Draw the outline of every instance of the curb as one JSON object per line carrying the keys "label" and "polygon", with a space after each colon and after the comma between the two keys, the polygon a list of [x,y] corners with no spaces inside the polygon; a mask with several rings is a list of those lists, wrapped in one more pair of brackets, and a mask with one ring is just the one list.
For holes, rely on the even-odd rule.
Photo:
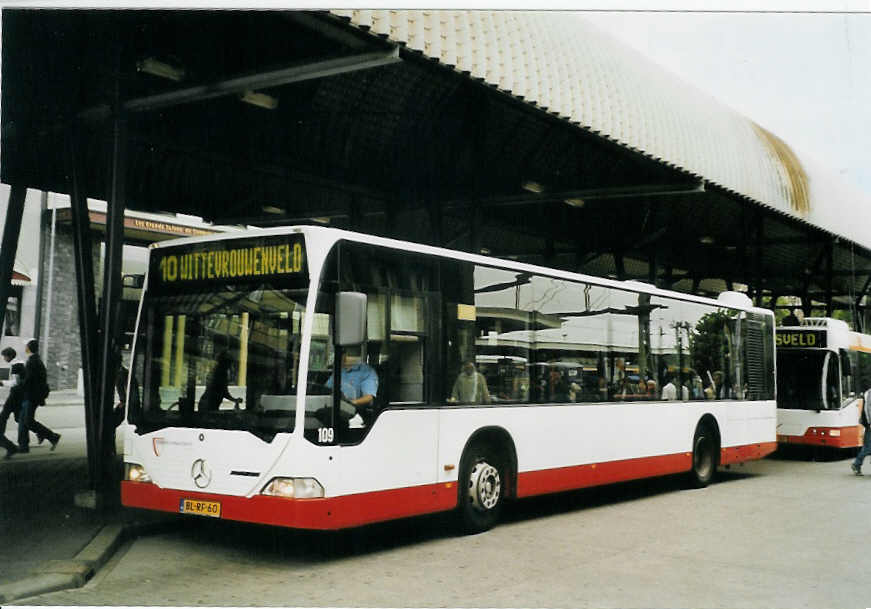
{"label": "curb", "polygon": [[123,542],[143,535],[158,533],[168,528],[169,522],[155,522],[153,523],[134,523],[127,525],[115,524],[105,525],[85,547],[73,559],[48,561],[39,567],[39,574],[27,577],[21,580],[0,586],[0,604],[7,604],[15,600],[83,586],[114,554]]}

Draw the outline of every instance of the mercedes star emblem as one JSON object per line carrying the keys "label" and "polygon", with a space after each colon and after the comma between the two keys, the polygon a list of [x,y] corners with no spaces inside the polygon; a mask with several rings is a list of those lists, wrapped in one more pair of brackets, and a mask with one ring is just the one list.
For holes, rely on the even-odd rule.
{"label": "mercedes star emblem", "polygon": [[198,459],[192,463],[191,475],[196,486],[200,488],[205,488],[210,484],[212,476],[212,472],[206,463],[204,459]]}

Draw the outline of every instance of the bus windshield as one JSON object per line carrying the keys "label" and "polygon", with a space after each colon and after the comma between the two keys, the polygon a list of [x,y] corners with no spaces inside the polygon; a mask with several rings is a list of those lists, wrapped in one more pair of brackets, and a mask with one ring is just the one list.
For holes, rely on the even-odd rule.
{"label": "bus windshield", "polygon": [[777,408],[811,410],[821,410],[826,408],[822,394],[822,381],[823,365],[828,351],[822,350],[795,350],[777,349]]}
{"label": "bus windshield", "polygon": [[276,433],[293,431],[302,324],[307,290],[278,289],[268,284],[251,284],[240,286],[226,285],[214,290],[145,298],[134,368],[134,380],[142,389],[141,408],[134,403],[134,421],[143,432],[170,426],[245,430],[269,441]]}

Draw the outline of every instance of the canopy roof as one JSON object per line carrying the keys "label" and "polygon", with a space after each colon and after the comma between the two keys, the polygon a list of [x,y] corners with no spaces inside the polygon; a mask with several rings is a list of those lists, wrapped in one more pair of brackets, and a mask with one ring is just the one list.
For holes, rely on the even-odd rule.
{"label": "canopy roof", "polygon": [[[70,193],[73,174],[89,198],[109,198],[115,144],[122,142],[124,201],[131,210],[193,214],[221,223],[271,225],[318,221],[344,228],[504,256],[601,275],[644,279],[679,290],[716,292],[733,282],[751,285],[755,294],[840,298],[844,305],[858,303],[871,278],[868,202],[762,128],[678,80],[573,15],[501,11],[82,11],[5,9],[2,21],[2,181],[47,190]],[[242,100],[247,90],[267,95],[250,103]],[[176,69],[156,75],[153,61]]]}
{"label": "canopy roof", "polygon": [[862,245],[871,248],[871,235],[864,228],[871,219],[871,197],[849,186],[810,158],[800,158],[785,141],[671,74],[576,15],[552,12],[470,11],[332,10],[360,29],[391,40],[565,120],[693,176]]}

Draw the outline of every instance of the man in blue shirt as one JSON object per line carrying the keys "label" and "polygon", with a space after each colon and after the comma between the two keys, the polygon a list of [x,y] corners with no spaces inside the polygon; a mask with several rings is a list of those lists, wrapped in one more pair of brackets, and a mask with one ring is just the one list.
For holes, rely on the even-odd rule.
{"label": "man in blue shirt", "polygon": [[[355,408],[354,412],[342,408],[343,418],[350,419],[357,411],[371,406],[377,394],[379,382],[377,374],[373,368],[361,361],[359,356],[350,354],[346,351],[342,357],[341,388],[343,398]],[[331,376],[325,384],[327,388],[333,388],[333,377]]]}

